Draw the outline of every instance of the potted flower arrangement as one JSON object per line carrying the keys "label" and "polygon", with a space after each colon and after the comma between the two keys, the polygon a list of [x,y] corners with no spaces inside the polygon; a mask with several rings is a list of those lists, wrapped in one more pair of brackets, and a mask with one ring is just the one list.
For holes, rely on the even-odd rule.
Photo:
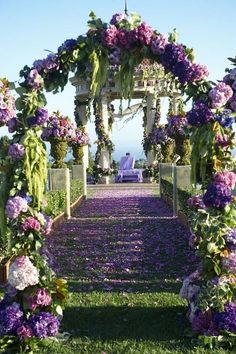
{"label": "potted flower arrangement", "polygon": [[51,168],[65,168],[66,166],[64,159],[66,155],[67,151],[68,142],[75,137],[75,127],[68,117],[64,116],[58,111],[52,114],[48,119],[47,126],[43,129],[42,136],[43,140],[49,141],[51,145],[51,155],[55,160]]}
{"label": "potted flower arrangement", "polygon": [[69,142],[69,146],[71,147],[73,152],[74,162],[75,165],[79,165],[82,164],[83,161],[82,161],[84,153],[83,152],[83,147],[89,144],[89,137],[87,133],[81,129],[77,128],[75,131],[75,135],[71,138]]}
{"label": "potted flower arrangement", "polygon": [[191,151],[190,144],[188,128],[188,122],[186,116],[181,113],[179,114],[168,117],[168,132],[171,137],[175,140],[175,153],[181,158],[177,161],[177,165],[189,165],[190,163],[190,155]]}

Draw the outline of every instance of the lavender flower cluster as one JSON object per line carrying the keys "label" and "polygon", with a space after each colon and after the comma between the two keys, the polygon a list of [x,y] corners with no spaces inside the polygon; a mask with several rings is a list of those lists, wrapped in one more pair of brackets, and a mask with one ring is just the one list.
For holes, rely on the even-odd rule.
{"label": "lavender flower cluster", "polygon": [[12,160],[16,161],[21,159],[24,155],[25,153],[25,149],[23,145],[22,144],[14,143],[10,145],[8,150],[8,154],[12,159]]}
{"label": "lavender flower cluster", "polygon": [[26,212],[28,209],[28,204],[26,199],[19,196],[14,196],[16,197],[9,197],[7,201],[5,209],[6,215],[9,219],[16,219],[22,212]]}
{"label": "lavender flower cluster", "polygon": [[196,102],[195,102],[192,109],[189,112],[188,111],[186,116],[189,124],[196,127],[201,127],[201,126],[210,122],[213,120],[214,116],[212,112],[209,108],[204,102],[198,101]]}
{"label": "lavender flower cluster", "polygon": [[219,108],[225,105],[229,99],[233,96],[233,91],[230,86],[224,83],[225,82],[219,82],[214,88],[210,90],[209,95],[209,96],[211,99],[213,108]]}
{"label": "lavender flower cluster", "polygon": [[232,188],[234,188],[236,180],[236,175],[232,172],[226,171],[225,171],[217,173],[214,177],[213,182],[210,183],[205,194],[204,193],[203,200],[204,203],[207,207],[224,208],[229,204],[231,203],[233,199],[232,192]]}
{"label": "lavender flower cluster", "polygon": [[7,81],[3,79],[2,81],[0,78],[0,126],[2,126],[8,123],[15,117],[16,113],[15,101],[14,97],[10,94],[10,91],[8,87],[8,83]]}
{"label": "lavender flower cluster", "polygon": [[48,120],[47,121],[47,127],[44,128],[42,134],[42,139],[45,140],[50,140],[50,138],[58,138],[62,140],[70,140],[74,138],[75,136],[75,126],[69,119],[69,118],[62,115],[58,112],[54,112],[53,115],[49,116]]}
{"label": "lavender flower cluster", "polygon": [[168,128],[169,134],[174,136],[177,133],[181,135],[185,135],[186,133],[186,128],[188,124],[188,121],[186,117],[184,116],[179,115],[176,115],[168,117]]}
{"label": "lavender flower cluster", "polygon": [[34,61],[33,66],[34,69],[38,71],[37,72],[41,74],[46,73],[53,70],[57,70],[59,67],[59,62],[58,57],[56,54],[50,53],[45,59],[39,60]]}
{"label": "lavender flower cluster", "polygon": [[232,88],[233,92],[233,96],[228,101],[230,109],[232,109],[235,113],[236,111],[236,68],[232,68],[227,75],[223,78],[223,82],[230,86]]}
{"label": "lavender flower cluster", "polygon": [[28,123],[29,127],[35,127],[44,125],[47,122],[48,118],[48,113],[47,109],[41,108],[37,108],[35,112],[34,116],[31,116],[27,118]]}
{"label": "lavender flower cluster", "polygon": [[[42,339],[44,338],[56,336],[58,332],[60,323],[59,319],[53,314],[45,311],[41,311],[35,314],[31,315],[28,319],[24,318],[24,314],[20,307],[20,304],[16,302],[10,304],[4,298],[0,304],[0,336],[9,335],[13,335],[17,336],[21,340],[25,340],[29,338],[36,337]],[[37,299],[40,305],[46,306],[51,304],[51,297],[43,291],[45,290],[40,288],[37,294]]]}
{"label": "lavender flower cluster", "polygon": [[89,138],[88,133],[85,132],[79,129],[76,129],[75,131],[75,135],[70,141],[70,145],[81,146],[88,145],[89,143]]}

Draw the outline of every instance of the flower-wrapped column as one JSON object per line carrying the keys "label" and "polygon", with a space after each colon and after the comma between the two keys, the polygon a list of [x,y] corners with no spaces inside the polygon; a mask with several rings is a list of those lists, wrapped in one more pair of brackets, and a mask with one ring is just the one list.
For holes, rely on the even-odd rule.
{"label": "flower-wrapped column", "polygon": [[[77,98],[75,101],[75,111],[74,116],[75,114],[75,120],[78,128],[83,130],[84,133],[87,134],[87,126],[88,116],[87,112],[89,103],[88,101],[81,101]],[[89,165],[89,159],[88,144],[81,146],[80,151],[80,156],[82,161],[82,165],[83,163],[87,169]]]}
{"label": "flower-wrapped column", "polygon": [[111,173],[111,154],[113,150],[113,146],[112,142],[110,138],[111,132],[109,128],[109,117],[108,100],[107,96],[102,96],[100,102],[96,101],[94,103],[94,110],[95,118],[96,132],[98,136],[97,145],[97,150],[95,158],[95,171],[94,171],[96,182],[103,184],[109,184],[109,178],[108,178]]}
{"label": "flower-wrapped column", "polygon": [[[156,99],[153,93],[149,92],[148,91],[147,98],[147,105],[146,116],[147,120],[146,131],[147,136],[149,136],[151,132],[152,133],[156,115]],[[148,150],[147,151],[147,165],[150,166],[152,165],[154,160],[155,160],[155,151],[152,149]]]}

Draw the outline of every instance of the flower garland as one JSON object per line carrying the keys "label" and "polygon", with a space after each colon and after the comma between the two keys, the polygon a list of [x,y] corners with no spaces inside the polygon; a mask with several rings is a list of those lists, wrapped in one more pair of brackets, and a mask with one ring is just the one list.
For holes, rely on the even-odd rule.
{"label": "flower garland", "polygon": [[[16,101],[16,107],[22,111],[16,115],[14,108],[15,102],[9,91],[6,80],[0,80],[0,86],[5,89],[1,91],[1,101],[0,114],[2,121],[14,135],[9,142],[8,150],[3,157],[6,168],[2,177],[0,210],[1,220],[1,236],[3,244],[4,257],[14,259],[10,266],[8,284],[4,298],[0,303],[0,335],[4,337],[0,342],[5,346],[14,344],[23,350],[31,348],[36,339],[57,335],[62,315],[63,304],[67,294],[67,288],[66,281],[57,278],[48,265],[48,259],[45,254],[43,245],[45,237],[50,233],[52,221],[43,211],[44,198],[47,170],[47,159],[46,150],[41,138],[42,128],[48,119],[48,111],[41,107],[41,103],[45,101],[41,89],[42,81],[34,71],[29,73],[28,79],[21,83],[20,87],[16,89],[20,96]],[[9,336],[13,337],[8,341]]]}

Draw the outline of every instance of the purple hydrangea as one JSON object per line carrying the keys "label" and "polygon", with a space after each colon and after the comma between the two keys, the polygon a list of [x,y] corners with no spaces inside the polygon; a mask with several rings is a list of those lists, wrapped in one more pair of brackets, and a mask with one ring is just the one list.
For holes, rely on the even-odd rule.
{"label": "purple hydrangea", "polygon": [[222,330],[231,332],[236,333],[236,303],[234,303],[230,302],[230,303],[225,304],[224,308],[224,312],[217,314],[217,320],[219,329]]}
{"label": "purple hydrangea", "polygon": [[76,47],[77,45],[77,41],[74,39],[68,39],[58,48],[58,52],[59,54],[63,52],[69,52],[73,51]]}
{"label": "purple hydrangea", "polygon": [[16,161],[16,160],[20,160],[24,155],[25,153],[25,149],[23,145],[18,143],[15,143],[10,145],[8,150],[8,154],[12,159]]}
{"label": "purple hydrangea", "polygon": [[205,335],[214,336],[219,334],[219,332],[215,316],[211,311],[201,312],[201,310],[197,311],[193,318],[191,322],[192,328],[195,332]]}
{"label": "purple hydrangea", "polygon": [[225,237],[226,242],[231,246],[231,245],[235,245],[236,247],[236,228],[232,229],[231,229]]}
{"label": "purple hydrangea", "polygon": [[108,58],[109,60],[110,65],[118,65],[120,64],[121,54],[121,50],[119,48],[115,48],[111,54],[110,54]]}
{"label": "purple hydrangea", "polygon": [[42,125],[46,123],[48,119],[48,111],[46,109],[42,108],[38,108],[36,111],[34,116],[28,117],[28,123],[30,127],[36,127]]}
{"label": "purple hydrangea", "polygon": [[160,60],[162,65],[167,69],[171,71],[172,71],[173,67],[178,63],[176,62],[180,62],[186,59],[186,56],[185,51],[183,45],[174,43],[169,43],[165,46],[165,50],[164,53],[160,55]]}
{"label": "purple hydrangea", "polygon": [[111,20],[110,23],[111,25],[115,25],[115,26],[119,25],[120,22],[128,19],[128,16],[124,13],[117,13],[113,15]]}
{"label": "purple hydrangea", "polygon": [[166,37],[161,34],[159,34],[154,37],[152,37],[151,44],[151,50],[153,53],[154,54],[163,54],[165,50],[165,46],[166,46],[168,42],[166,38]]}
{"label": "purple hydrangea", "polygon": [[199,64],[193,63],[191,66],[191,80],[189,81],[198,81],[202,80],[209,75],[209,72],[206,66]]}
{"label": "purple hydrangea", "polygon": [[6,212],[7,217],[11,219],[15,219],[19,216],[21,212],[26,212],[28,209],[27,199],[17,196],[14,197],[10,197],[7,201],[5,210]]}
{"label": "purple hydrangea", "polygon": [[56,54],[50,53],[43,61],[44,70],[47,71],[53,70],[58,68],[59,66],[58,60],[58,56]]}
{"label": "purple hydrangea", "polygon": [[212,112],[206,104],[200,101],[194,103],[193,107],[187,114],[188,123],[193,126],[199,127],[212,121],[214,117]]}
{"label": "purple hydrangea", "polygon": [[232,201],[232,193],[231,188],[223,183],[212,182],[209,185],[206,192],[203,197],[203,201],[204,203],[207,207],[224,208]]}
{"label": "purple hydrangea", "polygon": [[51,138],[60,138],[66,140],[71,140],[75,135],[75,127],[73,123],[69,120],[69,118],[62,115],[58,112],[55,112],[48,118],[47,123],[47,127],[43,129],[42,136],[43,140],[47,140]]}
{"label": "purple hydrangea", "polygon": [[230,107],[235,113],[236,111],[236,94],[234,94],[229,100]]}
{"label": "purple hydrangea", "polygon": [[232,111],[228,109],[226,109],[221,112],[215,115],[215,120],[219,122],[220,125],[224,128],[232,128],[232,126],[234,122],[234,118],[232,114]]}
{"label": "purple hydrangea", "polygon": [[0,335],[12,334],[16,334],[15,333],[17,329],[21,324],[23,320],[23,315],[24,315],[20,308],[20,305],[15,302],[8,306],[4,309],[0,311]]}
{"label": "purple hydrangea", "polygon": [[192,73],[191,66],[192,68],[192,64],[187,58],[183,60],[179,62],[178,62],[174,65],[172,69],[172,73],[179,79],[180,83],[185,84],[185,83],[190,81],[192,77]]}
{"label": "purple hydrangea", "polygon": [[185,135],[185,129],[188,123],[187,118],[184,116],[179,115],[176,115],[168,117],[168,129],[171,135],[175,135],[175,133],[178,133],[182,135]]}
{"label": "purple hydrangea", "polygon": [[32,87],[33,90],[36,90],[42,88],[43,84],[43,79],[39,73],[36,69],[32,69],[28,75],[27,79],[28,85]]}
{"label": "purple hydrangea", "polygon": [[9,133],[14,133],[17,129],[19,125],[17,118],[13,117],[15,118],[10,119],[7,123],[7,125]]}
{"label": "purple hydrangea", "polygon": [[153,31],[152,29],[147,23],[143,22],[137,27],[138,40],[139,40],[141,44],[146,45],[146,46],[150,44],[153,35]]}
{"label": "purple hydrangea", "polygon": [[31,317],[29,321],[33,331],[34,335],[39,338],[45,338],[55,336],[57,335],[59,328],[60,322],[56,316],[51,313],[47,312],[41,312],[37,314],[36,314]]}
{"label": "purple hydrangea", "polygon": [[58,69],[59,65],[58,57],[56,54],[50,53],[45,59],[39,60],[34,61],[33,66],[34,69],[37,70],[38,73],[42,74],[42,72],[48,72],[52,70]]}
{"label": "purple hydrangea", "polygon": [[223,269],[224,269],[235,274],[236,272],[236,253],[234,252],[230,252],[227,257],[222,257],[222,261],[221,259]]}
{"label": "purple hydrangea", "polygon": [[204,208],[206,207],[203,201],[203,197],[200,195],[195,195],[191,197],[187,200],[187,202],[188,206],[192,208],[202,209],[206,209]]}
{"label": "purple hydrangea", "polygon": [[103,31],[102,36],[102,41],[103,45],[109,48],[112,48],[116,46],[118,42],[118,38],[119,30],[113,25],[110,26],[110,27]]}
{"label": "purple hydrangea", "polygon": [[224,83],[225,82],[219,82],[214,88],[209,91],[209,97],[211,98],[212,102],[212,107],[215,108],[219,108],[225,105],[229,99],[233,96],[233,91],[230,86]]}

